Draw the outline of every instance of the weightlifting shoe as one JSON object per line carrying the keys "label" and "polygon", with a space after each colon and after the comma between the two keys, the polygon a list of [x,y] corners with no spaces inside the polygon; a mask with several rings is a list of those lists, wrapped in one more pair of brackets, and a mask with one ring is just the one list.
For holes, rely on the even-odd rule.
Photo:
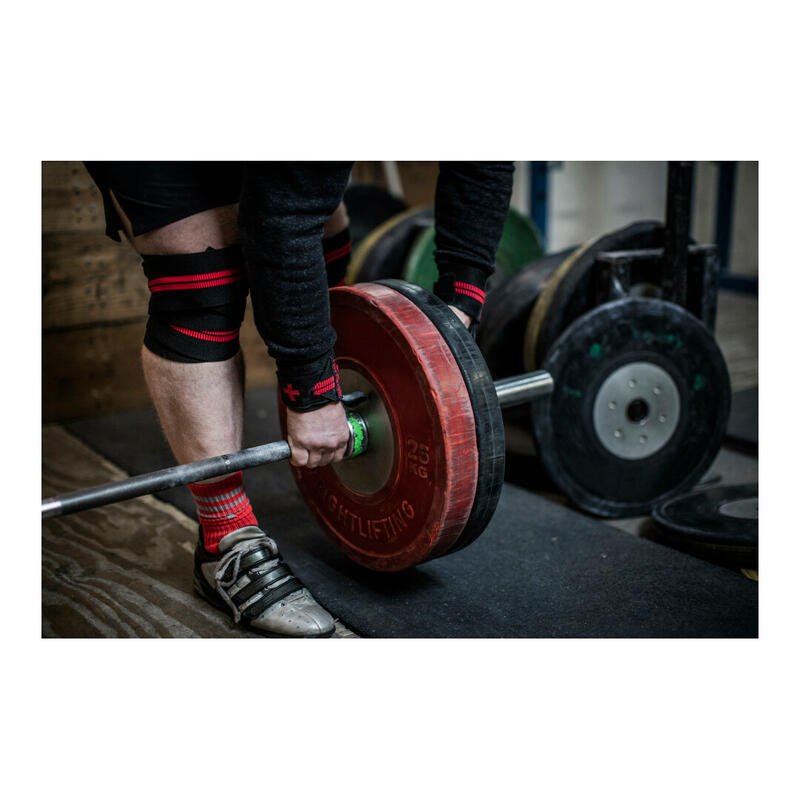
{"label": "weightlifting shoe", "polygon": [[219,554],[212,554],[205,550],[201,534],[195,551],[194,586],[200,595],[232,616],[234,621],[263,635],[278,637],[328,637],[333,633],[335,625],[332,616],[317,603],[309,592],[292,573],[279,554],[277,544],[258,527],[246,526],[223,537],[219,543]]}

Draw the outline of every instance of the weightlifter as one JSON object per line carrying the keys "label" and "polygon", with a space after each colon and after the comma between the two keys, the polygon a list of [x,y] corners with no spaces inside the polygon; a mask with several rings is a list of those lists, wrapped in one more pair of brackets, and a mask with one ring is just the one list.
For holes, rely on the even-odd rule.
{"label": "weightlifter", "polygon": [[[149,316],[141,354],[144,373],[164,434],[179,464],[240,450],[242,445],[244,368],[238,337],[249,291],[257,327],[276,365],[281,398],[287,408],[287,434],[293,466],[315,468],[343,459],[349,434],[333,349],[336,337],[330,323],[328,288],[343,281],[350,255],[349,221],[342,200],[352,165],[348,162],[86,162],[87,167],[103,196],[107,235],[120,242],[120,229],[140,255],[150,291]],[[258,525],[239,473],[189,485],[197,507],[200,532],[195,554],[194,586],[201,595],[230,614],[236,622],[267,636],[331,636],[335,622],[283,562],[276,544]],[[467,327],[478,322],[509,204],[514,162],[454,162],[440,164],[435,203],[436,253],[439,277],[435,290]]]}

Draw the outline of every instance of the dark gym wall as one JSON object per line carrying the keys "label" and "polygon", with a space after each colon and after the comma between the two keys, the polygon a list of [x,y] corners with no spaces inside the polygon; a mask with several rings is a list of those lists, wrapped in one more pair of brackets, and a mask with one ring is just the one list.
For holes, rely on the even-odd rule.
{"label": "dark gym wall", "polygon": [[[396,163],[405,201],[409,206],[428,205],[433,205],[438,167],[438,161],[401,161]],[[363,182],[376,184],[385,188],[390,188],[387,183],[383,162],[375,161],[364,161],[355,163],[351,177],[354,182]]]}

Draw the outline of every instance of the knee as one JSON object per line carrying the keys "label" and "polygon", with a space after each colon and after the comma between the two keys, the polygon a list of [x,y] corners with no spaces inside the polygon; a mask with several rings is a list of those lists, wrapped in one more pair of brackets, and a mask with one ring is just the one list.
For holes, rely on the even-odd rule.
{"label": "knee", "polygon": [[148,350],[168,360],[182,362],[205,362],[228,360],[239,351],[239,330],[243,319],[248,290],[242,255],[238,246],[217,250],[209,249],[201,253],[144,256],[143,265],[151,293],[148,320],[144,343]]}

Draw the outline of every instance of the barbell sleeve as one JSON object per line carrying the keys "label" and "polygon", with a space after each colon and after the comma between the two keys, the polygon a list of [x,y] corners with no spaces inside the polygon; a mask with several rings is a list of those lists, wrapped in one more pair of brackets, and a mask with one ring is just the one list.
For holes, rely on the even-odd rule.
{"label": "barbell sleeve", "polygon": [[[106,505],[271,463],[287,460],[291,454],[288,442],[282,440],[206,459],[172,467],[114,482],[45,499],[42,503],[42,519],[52,518]],[[522,404],[553,390],[552,377],[546,371],[538,371],[497,381],[494,385],[501,408]],[[368,448],[368,430],[361,416],[349,411],[348,418],[351,434],[351,442],[347,449],[350,454],[356,456]],[[367,397],[363,392],[354,392],[341,398],[345,405],[354,406]]]}
{"label": "barbell sleeve", "polygon": [[494,387],[497,394],[499,403],[502,408],[506,408],[527,403],[537,397],[552,393],[554,386],[552,376],[546,371],[540,370],[499,380],[494,383]]}

